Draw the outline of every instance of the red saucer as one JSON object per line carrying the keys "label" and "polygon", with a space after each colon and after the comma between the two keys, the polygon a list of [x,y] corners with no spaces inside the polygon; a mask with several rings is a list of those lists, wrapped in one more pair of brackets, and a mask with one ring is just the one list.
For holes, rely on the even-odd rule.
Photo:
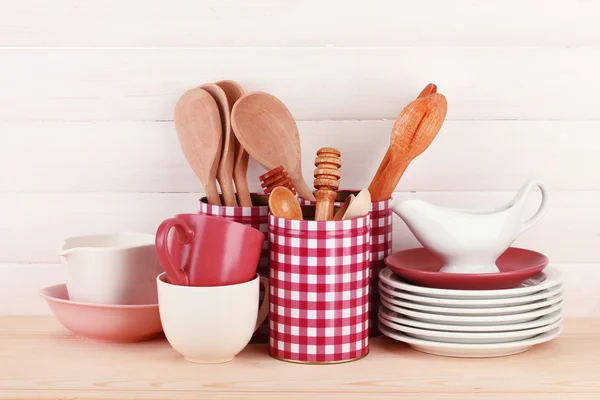
{"label": "red saucer", "polygon": [[487,274],[464,274],[439,272],[444,263],[440,257],[424,248],[417,248],[394,253],[385,258],[385,263],[390,270],[407,282],[417,285],[427,287],[445,289],[474,290],[486,290],[505,289],[517,287],[524,281],[538,274],[547,266],[549,261],[547,257],[540,253],[526,249],[511,247],[500,256],[496,262],[500,272]]}

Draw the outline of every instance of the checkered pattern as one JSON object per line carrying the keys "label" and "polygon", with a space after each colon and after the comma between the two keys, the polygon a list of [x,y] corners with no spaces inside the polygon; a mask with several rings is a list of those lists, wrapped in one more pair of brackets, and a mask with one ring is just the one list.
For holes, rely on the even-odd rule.
{"label": "checkered pattern", "polygon": [[[261,277],[269,277],[269,253],[268,230],[268,216],[269,210],[267,205],[247,207],[221,206],[212,205],[208,204],[207,198],[203,197],[199,202],[199,214],[222,217],[236,222],[251,226],[259,230],[264,234],[266,239],[263,243],[263,247],[257,271]],[[254,334],[250,343],[268,343],[268,321],[265,321]],[[264,294],[261,294],[261,302]]]}
{"label": "checkered pattern", "polygon": [[282,219],[269,215],[269,240],[271,246],[269,350],[273,357],[297,362],[328,363],[347,361],[362,357],[368,353],[369,327],[369,286],[371,280],[370,255],[369,216],[343,221],[303,221]]}
{"label": "checkered pattern", "polygon": [[[370,216],[370,232],[371,276],[371,320],[370,318],[371,328],[370,333],[371,337],[380,335],[378,328],[378,320],[377,311],[379,307],[379,273],[385,266],[384,260],[392,251],[392,211],[390,207],[391,199],[382,201],[371,203]],[[344,198],[350,194],[358,194],[358,191],[338,191],[338,198]],[[304,206],[314,205],[314,201],[299,198],[300,204]],[[344,202],[336,201],[334,206],[339,207]]]}
{"label": "checkered pattern", "polygon": [[370,320],[371,324],[371,336],[376,336],[380,335],[378,327],[378,318],[377,311],[380,305],[379,284],[379,273],[385,266],[384,258],[392,253],[392,210],[390,206],[391,199],[387,200],[371,203],[371,210],[370,214],[371,218],[370,234],[371,254],[371,316]]}

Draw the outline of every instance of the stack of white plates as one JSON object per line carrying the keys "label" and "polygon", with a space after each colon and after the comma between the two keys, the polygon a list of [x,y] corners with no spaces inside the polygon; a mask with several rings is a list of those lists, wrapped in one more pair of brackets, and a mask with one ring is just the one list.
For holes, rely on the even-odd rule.
{"label": "stack of white plates", "polygon": [[387,268],[380,272],[380,284],[381,306],[379,312],[379,328],[384,335],[407,344],[420,351],[432,354],[459,357],[493,357],[521,353],[535,345],[554,339],[562,332],[562,310],[563,298],[562,281],[559,271],[551,267],[546,267],[543,272],[524,282],[517,288],[494,290],[461,290],[441,289],[417,286],[403,281]]}

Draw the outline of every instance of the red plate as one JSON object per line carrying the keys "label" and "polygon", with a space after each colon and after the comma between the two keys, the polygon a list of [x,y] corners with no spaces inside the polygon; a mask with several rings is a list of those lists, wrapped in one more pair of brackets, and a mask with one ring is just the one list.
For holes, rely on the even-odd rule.
{"label": "red plate", "polygon": [[394,253],[385,258],[385,264],[397,275],[407,282],[421,286],[434,288],[468,290],[484,290],[505,289],[517,287],[524,281],[541,272],[548,264],[549,260],[544,254],[521,248],[510,247],[497,259],[496,264],[500,271],[499,273],[479,274],[470,274],[448,273],[439,272],[445,263],[440,257],[423,248],[417,248]]}

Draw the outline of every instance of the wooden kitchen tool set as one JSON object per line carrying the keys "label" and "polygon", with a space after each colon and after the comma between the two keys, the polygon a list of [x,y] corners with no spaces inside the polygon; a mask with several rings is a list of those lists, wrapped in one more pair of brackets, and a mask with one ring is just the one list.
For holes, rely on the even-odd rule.
{"label": "wooden kitchen tool set", "polygon": [[[510,246],[519,235],[541,220],[548,207],[549,190],[539,179],[526,182],[513,200],[490,211],[458,210],[424,202],[412,195],[401,194],[393,202],[391,197],[410,162],[426,150],[440,131],[447,113],[447,100],[431,83],[402,110],[394,123],[388,148],[368,188],[361,190],[339,190],[345,181],[342,152],[333,147],[321,147],[314,156],[314,193],[303,178],[300,136],[291,111],[275,96],[262,92],[246,93],[235,81],[226,80],[198,86],[184,93],[175,106],[174,123],[184,156],[205,189],[197,214],[179,214],[160,223],[155,235],[131,234],[98,235],[66,239],[59,251],[69,269],[68,283],[44,289],[42,293],[63,325],[78,335],[102,341],[133,342],[154,338],[163,331],[171,346],[191,363],[220,363],[230,361],[249,343],[267,343],[271,357],[292,362],[314,364],[340,363],[360,359],[369,353],[369,337],[381,334],[427,353],[458,357],[489,357],[519,353],[558,336],[562,330],[562,279],[543,254]],[[392,211],[399,215],[423,247],[392,253]],[[254,158],[266,171],[258,179],[263,193],[249,193],[247,178],[248,157]],[[541,190],[542,200],[535,214],[527,219],[524,212],[525,199],[535,186]]]}

